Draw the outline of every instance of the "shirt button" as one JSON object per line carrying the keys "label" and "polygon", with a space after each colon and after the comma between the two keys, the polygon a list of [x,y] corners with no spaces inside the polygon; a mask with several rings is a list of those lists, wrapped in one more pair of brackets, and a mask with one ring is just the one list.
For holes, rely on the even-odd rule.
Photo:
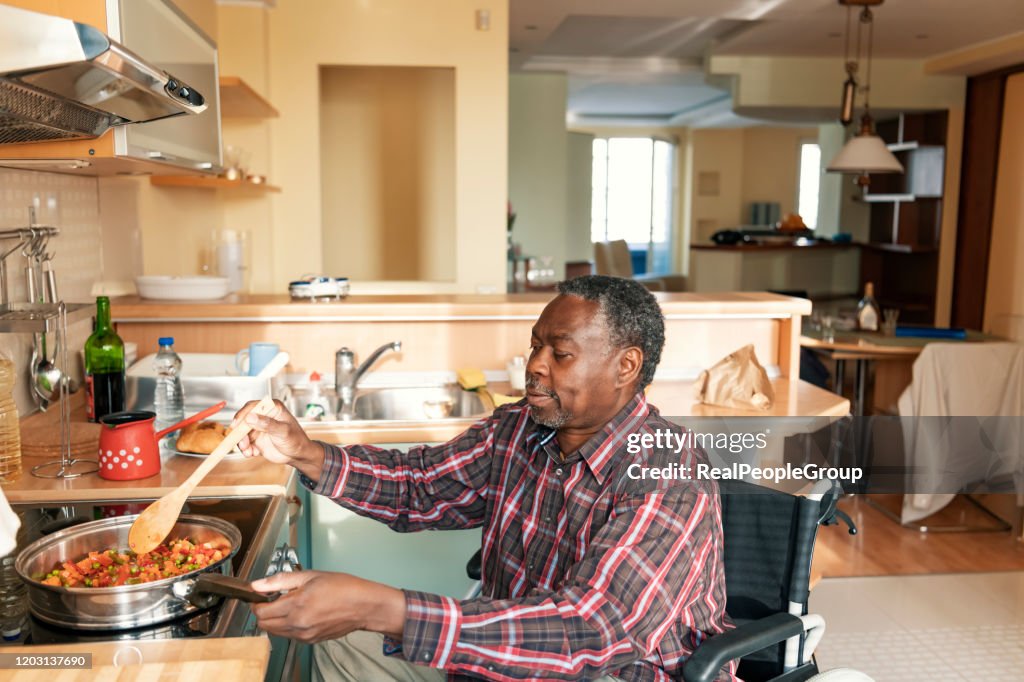
{"label": "shirt button", "polygon": [[428,653],[424,653],[423,657],[425,661],[426,660],[430,660],[431,659],[431,655]]}
{"label": "shirt button", "polygon": [[550,516],[546,516],[545,518],[544,516],[544,521],[547,523],[551,523],[552,520]]}
{"label": "shirt button", "polygon": [[556,477],[557,476],[561,477],[563,473],[563,469],[559,468],[555,470]]}

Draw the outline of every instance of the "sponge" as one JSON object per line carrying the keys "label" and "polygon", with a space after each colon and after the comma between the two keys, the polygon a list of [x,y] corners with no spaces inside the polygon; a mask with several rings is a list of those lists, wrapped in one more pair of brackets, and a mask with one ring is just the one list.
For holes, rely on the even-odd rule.
{"label": "sponge", "polygon": [[489,392],[487,388],[487,381],[485,375],[481,370],[473,368],[461,368],[456,371],[457,380],[459,384],[464,390],[477,392],[490,400],[494,407],[498,407],[505,404],[519,401],[522,398]]}
{"label": "sponge", "polygon": [[457,380],[459,384],[464,390],[471,391],[475,391],[481,388],[485,388],[487,383],[485,375],[481,370],[473,368],[463,368],[456,370]]}

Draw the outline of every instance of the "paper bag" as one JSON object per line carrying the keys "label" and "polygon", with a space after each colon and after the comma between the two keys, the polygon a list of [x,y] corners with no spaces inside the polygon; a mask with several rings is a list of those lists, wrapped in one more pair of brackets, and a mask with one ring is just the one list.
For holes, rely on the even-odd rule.
{"label": "paper bag", "polygon": [[766,371],[759,363],[754,352],[754,346],[749,344],[728,355],[709,369],[702,372],[697,379],[697,401],[706,404],[733,408],[769,410],[774,402],[774,391]]}

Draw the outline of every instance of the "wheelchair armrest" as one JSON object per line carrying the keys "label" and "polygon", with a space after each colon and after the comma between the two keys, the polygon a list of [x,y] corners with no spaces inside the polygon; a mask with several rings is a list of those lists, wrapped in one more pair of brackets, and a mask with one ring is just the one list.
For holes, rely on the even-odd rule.
{"label": "wheelchair armrest", "polygon": [[472,580],[480,580],[482,573],[481,563],[482,561],[482,550],[478,550],[467,563],[466,568],[467,576]]}
{"label": "wheelchair armrest", "polygon": [[797,616],[780,612],[756,621],[746,623],[722,634],[714,636],[703,642],[684,664],[683,679],[687,682],[710,682],[716,678],[721,668],[729,662],[801,634],[805,631],[804,622]]}

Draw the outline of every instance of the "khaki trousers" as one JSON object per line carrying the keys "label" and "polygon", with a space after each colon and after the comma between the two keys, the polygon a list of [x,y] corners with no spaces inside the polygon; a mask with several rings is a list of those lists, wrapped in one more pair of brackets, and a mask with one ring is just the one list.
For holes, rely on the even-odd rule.
{"label": "khaki trousers", "polygon": [[[444,682],[447,674],[443,670],[412,664],[402,658],[383,656],[383,635],[364,631],[355,631],[340,639],[321,642],[313,646],[313,682]],[[595,682],[617,682],[619,678],[604,676]]]}

